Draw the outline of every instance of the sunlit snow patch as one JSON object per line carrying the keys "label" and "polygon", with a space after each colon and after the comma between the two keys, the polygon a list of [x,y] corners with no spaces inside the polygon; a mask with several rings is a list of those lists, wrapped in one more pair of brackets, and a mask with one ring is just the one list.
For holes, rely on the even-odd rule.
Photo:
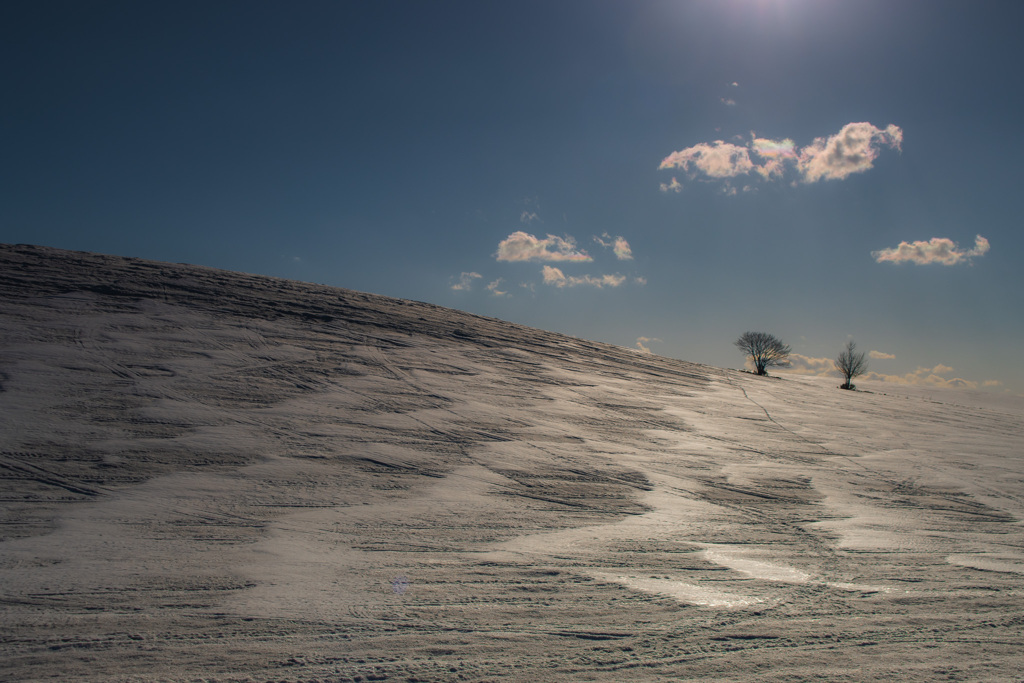
{"label": "sunlit snow patch", "polygon": [[747,549],[724,545],[705,544],[707,549],[702,553],[705,559],[718,565],[727,567],[757,579],[793,584],[801,584],[812,583],[850,592],[873,593],[890,593],[891,589],[883,586],[859,584],[846,582],[814,581],[812,575],[787,565],[746,558],[741,556],[752,552]]}
{"label": "sunlit snow patch", "polygon": [[629,588],[651,594],[670,597],[683,603],[716,608],[741,608],[764,602],[757,598],[729,593],[666,578],[654,578],[631,575],[621,575],[599,572],[588,572],[595,579],[618,583]]}
{"label": "sunlit snow patch", "polygon": [[772,563],[740,557],[747,551],[729,546],[715,545],[708,545],[703,554],[708,561],[749,575],[759,579],[789,583],[808,583],[810,575],[795,568],[785,565]]}
{"label": "sunlit snow patch", "polygon": [[883,586],[861,584],[846,582],[825,582],[822,584],[833,588],[845,591],[865,594],[878,593],[892,593],[893,589]]}
{"label": "sunlit snow patch", "polygon": [[986,571],[1024,574],[1024,558],[1009,556],[999,556],[987,554],[963,554],[959,555],[951,555],[946,558],[950,564]]}

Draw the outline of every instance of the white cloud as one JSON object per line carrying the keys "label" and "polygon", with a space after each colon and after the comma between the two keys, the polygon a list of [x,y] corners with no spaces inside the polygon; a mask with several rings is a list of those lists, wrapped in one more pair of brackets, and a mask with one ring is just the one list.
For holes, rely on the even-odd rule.
{"label": "white cloud", "polygon": [[633,257],[630,245],[623,237],[616,237],[613,250],[618,260],[632,260]]}
{"label": "white cloud", "polygon": [[[662,160],[659,169],[683,168],[691,180],[725,180],[754,173],[766,181],[782,180],[788,169],[792,169],[800,182],[812,183],[824,180],[843,179],[854,173],[860,173],[872,168],[881,148],[887,147],[900,150],[904,132],[892,123],[883,129],[866,122],[847,123],[836,135],[816,139],[809,145],[801,149],[790,139],[775,140],[752,135],[749,143],[742,145],[721,141],[703,142],[673,153]],[[679,192],[683,185],[674,177],[671,183],[659,185],[663,192]],[[726,185],[727,194],[736,194],[735,188]]]}
{"label": "white cloud", "polygon": [[625,283],[626,277],[621,275],[611,275],[593,276],[589,275],[579,276],[567,276],[558,267],[544,266],[542,271],[544,284],[560,288],[580,286],[592,286],[597,288],[612,287],[617,287]]}
{"label": "white cloud", "polygon": [[520,221],[522,223],[528,224],[539,219],[538,215],[534,212],[530,212],[525,210],[521,212]]}
{"label": "white cloud", "polygon": [[500,243],[496,256],[498,261],[565,261],[588,262],[593,260],[585,251],[577,250],[575,240],[569,236],[559,237],[549,234],[544,240],[522,231],[516,231]]}
{"label": "white cloud", "polygon": [[[940,363],[933,367],[918,367],[915,371],[901,375],[880,373],[870,370],[860,376],[859,380],[872,380],[904,385],[919,385],[939,387],[976,389],[980,386],[985,387],[1001,386],[1001,381],[989,380],[981,383],[959,377],[945,377],[953,372],[954,368]],[[789,356],[790,366],[778,370],[795,374],[824,377],[836,377],[841,376],[835,369],[832,358],[806,356],[801,354],[794,353]],[[896,355],[873,351],[868,354],[873,359],[894,359]],[[748,367],[752,367],[748,359]]]}
{"label": "white cloud", "polygon": [[[907,385],[921,385],[942,387],[975,389],[979,386],[978,382],[957,377],[948,378],[941,376],[951,374],[955,368],[941,364],[939,364],[931,368],[919,367],[913,372],[902,375],[890,375],[869,371],[861,379],[882,381],[891,383]],[[993,386],[986,381],[985,386]]]}
{"label": "white cloud", "polygon": [[933,238],[927,241],[917,241],[910,243],[904,241],[894,248],[888,248],[873,252],[872,255],[878,263],[887,262],[895,263],[910,262],[918,265],[939,264],[949,266],[964,262],[969,262],[974,256],[981,256],[988,252],[990,248],[989,240],[977,234],[975,241],[975,247],[969,250],[962,250],[951,240],[947,238]]}
{"label": "white cloud", "polygon": [[754,168],[765,180],[771,180],[780,179],[784,174],[787,162],[796,160],[798,156],[794,142],[789,139],[778,141],[765,138],[759,138],[752,135],[751,148],[761,163]]}
{"label": "white cloud", "polygon": [[579,284],[585,284],[595,286],[599,288],[606,286],[611,287],[619,287],[626,281],[626,277],[619,274],[606,274],[599,277],[585,276],[581,279],[575,278],[571,278],[574,280],[579,280]]}
{"label": "white cloud", "polygon": [[479,273],[473,272],[462,272],[457,281],[451,285],[451,290],[462,291],[469,291],[472,287],[473,280],[481,278],[483,277]]}
{"label": "white cloud", "polygon": [[829,358],[825,358],[811,357],[797,353],[793,353],[789,355],[790,366],[780,369],[796,374],[822,376],[830,376],[835,374],[833,359]]}
{"label": "white cloud", "polygon": [[891,124],[884,129],[880,129],[867,122],[846,124],[838,134],[825,138],[817,138],[810,146],[803,148],[800,152],[797,165],[804,182],[810,183],[822,180],[843,179],[854,173],[859,173],[872,168],[880,146],[900,149],[902,141],[902,129]]}
{"label": "white cloud", "polygon": [[633,260],[631,248],[627,240],[619,235],[613,240],[608,233],[604,233],[601,237],[595,236],[592,238],[603,247],[608,248],[612,248],[615,255],[618,260]]}
{"label": "white cloud", "polygon": [[717,179],[729,178],[749,173],[754,167],[747,148],[718,140],[711,143],[701,143],[673,153],[661,161],[659,169],[682,168],[694,177],[700,174]]}
{"label": "white cloud", "polygon": [[641,336],[636,339],[636,343],[637,349],[644,353],[648,354],[653,353],[649,347],[649,344],[654,343],[662,343],[661,338],[653,338]]}
{"label": "white cloud", "polygon": [[559,268],[548,266],[544,266],[542,271],[544,283],[550,285],[561,287],[567,286],[567,280],[563,272]]}
{"label": "white cloud", "polygon": [[[792,353],[789,357],[791,366],[781,369],[796,374],[818,376],[840,376],[835,368],[833,358],[823,357],[812,357],[797,353]],[[895,355],[887,354],[876,351],[871,351],[868,356],[873,359],[894,359]]]}
{"label": "white cloud", "polygon": [[489,283],[486,287],[494,296],[499,297],[503,297],[509,295],[507,290],[501,290],[500,288],[503,281],[502,278],[499,278]]}
{"label": "white cloud", "polygon": [[733,107],[737,104],[735,100],[731,98],[721,98],[721,102],[725,105],[728,106]]}
{"label": "white cloud", "polygon": [[559,268],[548,266],[544,266],[542,271],[544,283],[550,285],[560,287],[564,287],[568,285],[568,282],[563,272]]}
{"label": "white cloud", "polygon": [[679,193],[682,189],[682,185],[678,182],[677,178],[673,177],[670,183],[660,183],[660,190],[663,192],[674,192]]}

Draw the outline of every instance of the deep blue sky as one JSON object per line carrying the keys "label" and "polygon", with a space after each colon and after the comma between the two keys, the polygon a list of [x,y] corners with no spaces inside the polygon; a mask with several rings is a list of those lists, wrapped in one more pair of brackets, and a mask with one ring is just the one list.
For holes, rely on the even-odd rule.
{"label": "deep blue sky", "polygon": [[[793,345],[799,368],[814,370],[852,338],[875,355],[871,370],[903,381],[998,383],[993,390],[1024,392],[1019,346],[1024,334],[1020,178],[1024,2],[917,0],[493,1],[109,2],[6,2],[0,12],[0,239],[263,273],[421,300],[576,335],[734,368],[743,362],[730,342],[746,329],[773,331]],[[618,259],[612,245],[621,236],[633,258]],[[765,140],[789,157],[770,156]]]}

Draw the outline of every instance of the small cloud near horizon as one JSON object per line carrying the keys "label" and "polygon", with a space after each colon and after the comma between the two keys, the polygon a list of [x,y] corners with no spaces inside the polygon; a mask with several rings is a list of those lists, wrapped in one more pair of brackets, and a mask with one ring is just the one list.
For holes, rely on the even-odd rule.
{"label": "small cloud near horizon", "polygon": [[649,344],[656,343],[663,343],[663,339],[641,336],[636,339],[636,348],[643,353],[649,354],[653,353],[649,347]]}
{"label": "small cloud near horizon", "polygon": [[490,291],[493,296],[500,297],[510,296],[508,291],[500,289],[503,278],[499,278],[487,284],[486,289]]}
{"label": "small cloud near horizon", "polygon": [[953,372],[954,368],[940,363],[931,368],[919,367],[914,371],[903,375],[889,375],[870,371],[864,374],[861,379],[868,380],[873,380],[906,385],[919,385],[954,388],[976,389],[980,386],[989,387],[999,386],[1001,382],[990,380],[980,383],[979,382],[958,377],[947,378],[942,376]]}
{"label": "small cloud near horizon", "polygon": [[[881,373],[869,370],[855,380],[871,380],[895,384],[970,389],[999,387],[1003,384],[996,380],[988,380],[980,382],[959,377],[945,377],[953,372],[955,368],[940,363],[931,368],[919,367],[915,370],[902,375]],[[794,353],[790,357],[790,367],[779,368],[780,371],[799,375],[825,377],[838,377],[842,375],[835,369],[832,358],[817,358]],[[873,351],[870,355],[872,358],[889,359],[895,358],[894,354],[882,354],[875,356]]]}
{"label": "small cloud near horizon", "polygon": [[589,275],[579,276],[567,276],[558,267],[544,266],[542,271],[544,284],[560,288],[582,286],[590,286],[600,289],[606,287],[617,287],[625,283],[626,277],[621,275],[611,275],[593,276]]}
{"label": "small cloud near horizon", "polygon": [[483,277],[481,274],[474,272],[462,272],[456,282],[451,285],[450,289],[457,291],[467,291],[471,290],[473,281]]}
{"label": "small cloud near horizon", "polygon": [[821,376],[830,376],[838,374],[834,368],[833,358],[820,358],[812,357],[797,353],[791,353],[789,357],[790,365],[781,369],[794,374]]}
{"label": "small cloud near horizon", "polygon": [[895,354],[890,354],[875,350],[871,350],[869,353],[869,358],[879,360],[884,360],[895,359]]}
{"label": "small cloud near horizon", "polygon": [[974,248],[967,250],[960,249],[956,243],[947,238],[932,238],[927,241],[920,240],[910,243],[903,241],[896,247],[872,252],[872,256],[878,263],[887,262],[896,264],[909,262],[918,265],[938,264],[947,266],[951,266],[964,262],[971,262],[972,258],[982,256],[990,250],[990,244],[988,240],[980,235],[976,235]]}
{"label": "small cloud near horizon", "polygon": [[521,261],[584,262],[589,262],[593,260],[585,251],[577,249],[575,241],[571,236],[560,237],[548,234],[544,240],[523,231],[516,231],[500,242],[496,255],[497,261],[517,262]]}

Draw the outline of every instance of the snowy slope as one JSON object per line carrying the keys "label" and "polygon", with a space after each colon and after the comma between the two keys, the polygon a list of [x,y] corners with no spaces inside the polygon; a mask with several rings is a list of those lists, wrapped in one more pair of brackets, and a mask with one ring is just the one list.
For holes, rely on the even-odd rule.
{"label": "snowy slope", "polygon": [[1024,464],[1020,458],[1024,419],[1019,401],[970,401],[958,393],[844,392],[817,378],[761,378],[564,336],[424,304],[301,283],[203,268],[22,246],[0,246],[0,679],[151,680],[771,680],[896,678],[1014,680],[1024,668]]}

